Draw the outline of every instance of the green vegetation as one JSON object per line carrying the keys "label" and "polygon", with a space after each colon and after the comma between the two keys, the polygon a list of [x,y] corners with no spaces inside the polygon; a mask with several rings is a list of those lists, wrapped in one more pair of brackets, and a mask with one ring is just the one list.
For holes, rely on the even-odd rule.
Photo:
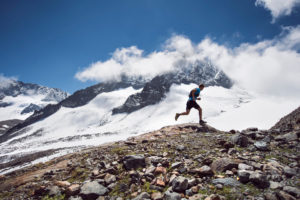
{"label": "green vegetation", "polygon": [[64,200],[65,199],[65,195],[59,195],[51,197],[48,195],[45,196],[41,199],[44,200]]}
{"label": "green vegetation", "polygon": [[71,178],[68,179],[69,182],[72,183],[76,181],[78,181],[83,182],[88,176],[88,170],[83,168],[78,167],[74,169],[71,173]]}

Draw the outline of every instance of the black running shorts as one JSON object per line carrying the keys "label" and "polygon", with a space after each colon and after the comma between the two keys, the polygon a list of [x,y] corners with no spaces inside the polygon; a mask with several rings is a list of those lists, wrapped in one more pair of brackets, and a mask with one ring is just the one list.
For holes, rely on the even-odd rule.
{"label": "black running shorts", "polygon": [[201,107],[195,102],[197,101],[188,100],[186,105],[186,109],[189,110],[191,110],[191,108],[199,109]]}

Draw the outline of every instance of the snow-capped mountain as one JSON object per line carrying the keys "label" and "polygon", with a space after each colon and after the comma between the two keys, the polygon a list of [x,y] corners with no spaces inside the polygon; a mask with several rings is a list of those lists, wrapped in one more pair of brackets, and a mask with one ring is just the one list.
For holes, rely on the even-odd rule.
{"label": "snow-capped mountain", "polygon": [[[260,122],[263,114],[253,117],[254,108],[260,107],[260,114],[265,109],[278,108],[268,119],[266,124],[272,125],[284,112],[290,112],[287,108],[281,109],[281,102],[268,99],[257,99],[245,91],[233,85],[231,80],[221,71],[208,63],[198,62],[187,68],[180,68],[170,73],[157,76],[150,80],[139,78],[128,78],[124,77],[118,82],[101,83],[76,92],[57,104],[49,105],[33,114],[23,122],[9,129],[4,135],[0,136],[0,173],[6,173],[14,167],[18,167],[23,164],[47,160],[53,157],[64,154],[89,146],[93,146],[108,142],[125,139],[135,134],[142,133],[158,129],[164,126],[181,123],[198,122],[198,115],[194,109],[189,116],[180,117],[178,121],[174,120],[175,113],[185,111],[185,106],[190,90],[195,88],[199,83],[203,83],[207,86],[201,94],[200,104],[203,108],[203,113],[206,120],[217,128],[221,128],[232,127],[233,116],[240,118],[238,128],[249,127],[249,123],[255,123]],[[246,118],[248,123],[244,125],[242,118]]]}
{"label": "snow-capped mountain", "polygon": [[68,95],[67,93],[62,91],[59,89],[46,87],[35,84],[28,83],[24,83],[20,81],[11,80],[9,84],[0,84],[0,121],[16,119],[21,120],[25,119],[35,112],[43,108],[49,104],[55,104],[65,99]]}

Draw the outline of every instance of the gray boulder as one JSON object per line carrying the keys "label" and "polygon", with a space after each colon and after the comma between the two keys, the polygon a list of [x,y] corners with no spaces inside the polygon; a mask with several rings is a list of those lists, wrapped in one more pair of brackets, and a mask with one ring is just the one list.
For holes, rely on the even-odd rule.
{"label": "gray boulder", "polygon": [[108,192],[108,189],[100,184],[96,181],[92,181],[94,182],[88,182],[86,183],[81,187],[80,196],[84,198],[82,199],[97,199],[99,196],[104,195]]}
{"label": "gray boulder", "polygon": [[211,165],[211,167],[212,171],[217,172],[223,172],[227,170],[231,170],[232,168],[236,168],[238,167],[238,163],[235,161],[231,159],[227,158],[222,158],[215,160]]}
{"label": "gray boulder", "polygon": [[126,170],[136,169],[140,167],[145,167],[146,165],[145,159],[144,155],[128,155],[123,158],[123,163]]}
{"label": "gray boulder", "polygon": [[254,172],[250,174],[249,179],[251,182],[259,188],[265,189],[263,188],[268,188],[270,185],[269,181],[267,180],[267,176],[258,172]]}
{"label": "gray boulder", "polygon": [[284,191],[294,196],[295,197],[300,198],[300,189],[299,189],[295,187],[288,186],[284,186],[283,188],[283,192]]}
{"label": "gray boulder", "polygon": [[212,182],[214,185],[221,184],[225,186],[232,186],[234,187],[242,185],[235,179],[231,178],[216,178],[218,179],[214,179]]}
{"label": "gray boulder", "polygon": [[164,195],[163,199],[166,200],[181,200],[181,195],[178,193],[168,190],[164,193]]}
{"label": "gray boulder", "polygon": [[142,192],[142,193],[138,195],[138,196],[133,199],[134,200],[145,200],[149,199],[150,200],[151,198],[150,194],[149,194],[146,192]]}
{"label": "gray boulder", "polygon": [[238,170],[238,174],[239,180],[241,183],[245,183],[249,182],[249,179],[251,172],[250,172],[246,170]]}
{"label": "gray boulder", "polygon": [[173,180],[172,185],[172,187],[173,191],[178,192],[184,192],[188,187],[188,179],[184,177],[180,176],[178,177],[177,177]]}
{"label": "gray boulder", "polygon": [[248,138],[245,136],[241,134],[236,134],[232,136],[231,137],[230,139],[233,144],[238,145],[242,147],[247,147],[249,143]]}
{"label": "gray boulder", "polygon": [[268,143],[267,143],[264,141],[258,141],[254,143],[254,145],[258,150],[263,151],[268,151],[269,150],[269,146]]}

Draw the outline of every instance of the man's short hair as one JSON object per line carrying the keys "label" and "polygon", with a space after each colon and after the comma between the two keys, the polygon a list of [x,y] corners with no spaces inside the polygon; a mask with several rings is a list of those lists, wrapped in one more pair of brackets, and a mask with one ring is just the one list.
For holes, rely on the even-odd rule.
{"label": "man's short hair", "polygon": [[199,87],[200,88],[201,87],[205,87],[205,85],[204,84],[200,84]]}

